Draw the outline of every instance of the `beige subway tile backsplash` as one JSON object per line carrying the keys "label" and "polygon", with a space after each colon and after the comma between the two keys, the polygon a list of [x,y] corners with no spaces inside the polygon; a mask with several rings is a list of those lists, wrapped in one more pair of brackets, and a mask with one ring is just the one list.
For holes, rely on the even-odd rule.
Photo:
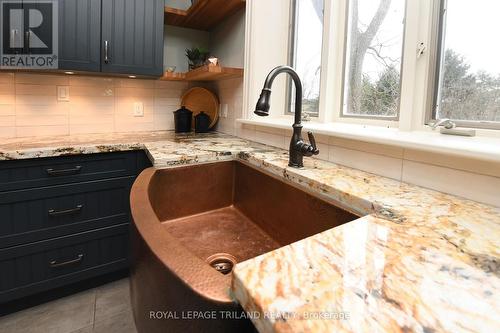
{"label": "beige subway tile backsplash", "polygon": [[16,118],[16,126],[40,126],[63,125],[69,125],[69,119],[68,115],[53,115],[49,116],[41,115],[18,115]]}
{"label": "beige subway tile backsplash", "polygon": [[9,84],[14,82],[15,80],[15,78],[14,73],[2,72],[0,74],[0,84]]}
{"label": "beige subway tile backsplash", "polygon": [[113,81],[116,88],[134,88],[151,89],[155,88],[155,83],[153,80],[137,79],[132,79],[118,78]]}
{"label": "beige subway tile backsplash", "polygon": [[0,95],[11,95],[15,94],[15,85],[10,82],[4,82],[0,81]]}
{"label": "beige subway tile backsplash", "polygon": [[400,159],[377,154],[370,153],[337,146],[330,146],[329,155],[329,160],[332,162],[383,176],[401,181],[402,169],[402,160]]}
{"label": "beige subway tile backsplash", "polygon": [[15,116],[15,106],[10,104],[2,104],[0,101],[0,116]]}
{"label": "beige subway tile backsplash", "polygon": [[16,125],[15,115],[1,115],[0,113],[0,127],[12,127]]}
{"label": "beige subway tile backsplash", "polygon": [[0,126],[0,138],[8,138],[15,137],[16,135],[16,127],[14,126],[8,127],[4,127]]}
{"label": "beige subway tile backsplash", "polygon": [[44,96],[42,95],[16,95],[16,112],[17,110],[17,106],[20,105],[52,105],[57,103],[57,99],[55,95]]}
{"label": "beige subway tile backsplash", "polygon": [[104,87],[114,87],[114,78],[103,77],[81,76],[70,76],[69,79],[69,85],[72,86],[89,86],[93,87],[97,86]]}
{"label": "beige subway tile backsplash", "polygon": [[189,85],[188,82],[176,81],[166,81],[156,80],[155,82],[154,80],[155,88],[160,89],[168,89],[181,91],[183,92],[187,90]]}
{"label": "beige subway tile backsplash", "polygon": [[19,137],[44,136],[65,135],[69,135],[69,128],[68,123],[64,125],[60,125],[34,126],[16,126],[16,136]]}
{"label": "beige subway tile backsplash", "polygon": [[[154,89],[131,87],[117,87],[119,88],[115,88],[115,96],[117,97],[136,98],[151,98],[151,100],[155,97],[155,93]],[[167,96],[170,97],[172,96]]]}
{"label": "beige subway tile backsplash", "polygon": [[49,85],[21,84],[16,84],[15,87],[15,91],[16,95],[27,95],[48,96],[57,96],[57,86],[53,85]]}
{"label": "beige subway tile backsplash", "polygon": [[69,77],[65,75],[53,75],[26,73],[15,73],[15,84],[40,85],[48,85],[46,86],[54,85],[52,86],[59,85],[69,85]]}
{"label": "beige subway tile backsplash", "polygon": [[285,141],[285,137],[282,133],[280,134],[276,133],[278,132],[273,133],[269,133],[272,131],[266,131],[266,132],[258,130],[256,130],[254,140],[260,143],[261,143],[277,147],[282,148],[284,149],[286,146]]}
{"label": "beige subway tile backsplash", "polygon": [[487,161],[450,155],[446,155],[439,153],[435,153],[412,149],[405,149],[404,155],[404,159],[407,160],[439,166],[486,175],[496,177],[500,177],[500,163],[498,162]]}
{"label": "beige subway tile backsplash", "polygon": [[348,139],[337,137],[330,137],[329,144],[363,152],[369,153],[391,157],[396,158],[403,158],[403,148],[392,146],[362,141]]}
{"label": "beige subway tile backsplash", "polygon": [[[2,73],[0,75],[0,138],[14,137],[98,133],[133,131],[170,130],[174,127],[172,112],[179,108],[181,97],[188,87],[188,83],[151,80],[92,76],[21,73]],[[57,94],[58,85],[69,87],[69,101],[58,101]],[[142,103],[144,110],[144,116],[134,117],[133,112],[135,103]]]}
{"label": "beige subway tile backsplash", "polygon": [[254,140],[255,136],[255,127],[254,125],[242,124],[236,124],[235,127],[235,135],[242,138],[249,140]]}
{"label": "beige subway tile backsplash", "polygon": [[98,85],[94,86],[70,86],[69,90],[70,92],[70,101],[73,96],[77,97],[81,96],[86,97],[113,97],[115,93],[114,92],[114,87],[105,85]]}
{"label": "beige subway tile backsplash", "polygon": [[153,115],[153,122],[154,130],[163,130],[170,129],[174,128],[174,120],[173,116],[170,112],[162,113],[158,113],[154,112]]}
{"label": "beige subway tile backsplash", "polygon": [[15,105],[16,98],[14,93],[9,94],[5,94],[4,91],[0,90],[0,105]]}
{"label": "beige subway tile backsplash", "polygon": [[177,98],[181,96],[185,90],[166,88],[157,88],[153,90],[154,92],[154,97],[157,98]]}
{"label": "beige subway tile backsplash", "polygon": [[17,117],[24,116],[31,116],[35,117],[40,116],[48,117],[56,115],[68,115],[69,111],[69,105],[66,103],[57,103],[54,98],[54,102],[43,104],[18,104],[15,108]]}
{"label": "beige subway tile backsplash", "polygon": [[74,135],[80,134],[99,133],[110,133],[114,131],[114,120],[112,117],[110,121],[106,120],[102,122],[84,123],[80,124],[76,122],[70,123],[69,128],[70,133]]}
{"label": "beige subway tile backsplash", "polygon": [[456,195],[469,199],[500,207],[500,196],[498,195],[500,186],[500,178],[488,176],[427,164],[404,160],[403,167],[402,181],[414,184],[439,191]]}

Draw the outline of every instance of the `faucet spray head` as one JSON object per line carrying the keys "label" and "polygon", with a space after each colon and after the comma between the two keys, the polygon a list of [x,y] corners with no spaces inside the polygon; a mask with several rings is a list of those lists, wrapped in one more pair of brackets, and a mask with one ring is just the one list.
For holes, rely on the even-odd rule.
{"label": "faucet spray head", "polygon": [[271,90],[267,88],[264,88],[261,93],[256,105],[256,107],[254,113],[259,116],[269,116],[270,104]]}

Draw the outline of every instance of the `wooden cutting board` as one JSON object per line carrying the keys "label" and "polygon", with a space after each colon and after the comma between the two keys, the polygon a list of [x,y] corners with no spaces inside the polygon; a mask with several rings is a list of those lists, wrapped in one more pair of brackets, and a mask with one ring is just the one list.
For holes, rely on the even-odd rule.
{"label": "wooden cutting board", "polygon": [[219,107],[219,101],[216,95],[210,91],[204,88],[199,87],[195,87],[188,90],[182,97],[181,105],[193,112],[193,119],[192,123],[194,128],[195,123],[194,118],[196,115],[202,111],[209,115],[211,122],[209,126],[210,129],[214,127],[218,121],[219,115],[218,111]]}

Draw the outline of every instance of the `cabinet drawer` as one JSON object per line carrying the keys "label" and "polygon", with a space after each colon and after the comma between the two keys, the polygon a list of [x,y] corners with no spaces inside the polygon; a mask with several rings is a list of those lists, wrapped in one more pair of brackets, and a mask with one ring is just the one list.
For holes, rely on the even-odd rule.
{"label": "cabinet drawer", "polygon": [[24,160],[0,161],[0,192],[61,184],[135,175],[137,172],[137,152],[120,152],[116,153],[107,153],[59,157]]}
{"label": "cabinet drawer", "polygon": [[82,233],[71,236],[63,237],[16,247],[0,250],[0,302],[4,302],[38,292],[50,289],[109,272],[127,267],[128,257],[128,225],[125,224]]}
{"label": "cabinet drawer", "polygon": [[16,191],[0,192],[0,249],[12,246],[71,234],[93,229],[129,222],[129,193],[135,177],[122,177],[109,180],[104,180]]}

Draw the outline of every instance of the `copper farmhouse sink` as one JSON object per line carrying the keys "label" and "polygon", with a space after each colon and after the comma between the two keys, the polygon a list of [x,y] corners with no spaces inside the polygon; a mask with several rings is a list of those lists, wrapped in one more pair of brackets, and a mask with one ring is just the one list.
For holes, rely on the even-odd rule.
{"label": "copper farmhouse sink", "polygon": [[250,320],[221,318],[214,320],[197,318],[192,314],[207,311],[230,311],[237,314],[242,309],[230,297],[231,270],[234,264],[273,250],[312,235],[356,219],[356,215],[328,203],[275,178],[239,162],[231,161],[158,170],[151,168],[145,170],[137,179],[131,192],[131,207],[133,220],[132,233],[133,250],[131,283],[132,299],[136,324],[140,332],[254,332]]}

